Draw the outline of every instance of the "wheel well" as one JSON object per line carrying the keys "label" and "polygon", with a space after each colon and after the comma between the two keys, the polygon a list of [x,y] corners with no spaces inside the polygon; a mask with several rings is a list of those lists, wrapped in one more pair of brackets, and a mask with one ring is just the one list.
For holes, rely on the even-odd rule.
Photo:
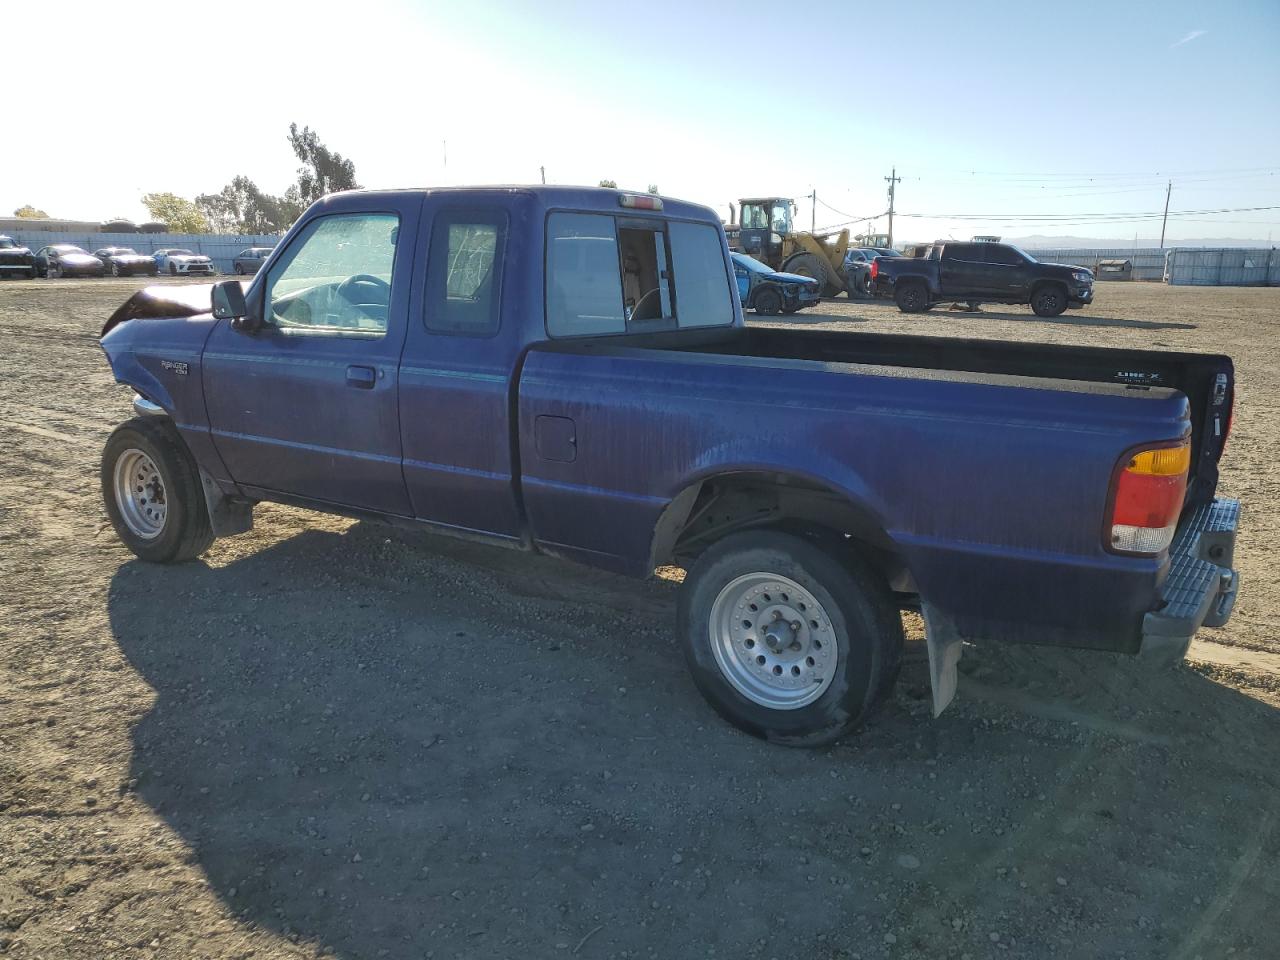
{"label": "wheel well", "polygon": [[894,591],[915,592],[906,567],[878,520],[870,511],[831,488],[780,472],[734,473],[706,479],[685,489],[667,505],[654,530],[650,569],[665,565],[688,566],[702,551],[726,535],[746,529],[781,529],[820,541],[835,552],[853,550],[884,576]]}
{"label": "wheel well", "polygon": [[1065,282],[1059,279],[1049,278],[1043,278],[1033,283],[1031,291],[1031,296],[1035,295],[1047,286],[1053,286],[1060,287],[1064,292],[1068,289]]}

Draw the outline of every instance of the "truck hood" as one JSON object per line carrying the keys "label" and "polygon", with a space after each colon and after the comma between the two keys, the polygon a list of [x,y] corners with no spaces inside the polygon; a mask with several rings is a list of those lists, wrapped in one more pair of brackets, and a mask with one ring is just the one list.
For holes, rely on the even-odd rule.
{"label": "truck hood", "polygon": [[130,320],[172,318],[180,319],[210,313],[212,283],[187,286],[149,286],[135,293],[110,316],[101,331],[102,338],[120,324]]}

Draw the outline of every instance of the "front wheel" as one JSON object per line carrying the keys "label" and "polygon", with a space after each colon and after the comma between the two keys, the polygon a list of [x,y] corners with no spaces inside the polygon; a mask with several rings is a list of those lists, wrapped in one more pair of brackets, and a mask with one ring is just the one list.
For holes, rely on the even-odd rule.
{"label": "front wheel", "polygon": [[193,559],[209,548],[214,539],[196,466],[173,427],[164,419],[141,417],[124,422],[110,435],[103,454],[100,475],[106,513],[122,542],[140,559],[161,563],[174,563]]}
{"label": "front wheel", "polygon": [[112,276],[117,278],[121,276],[121,270],[119,264],[113,263],[111,266],[111,272]]}
{"label": "front wheel", "polygon": [[1042,317],[1056,317],[1065,311],[1067,304],[1067,298],[1065,292],[1061,287],[1052,284],[1043,286],[1036,290],[1031,299],[1031,305],[1035,314]]}
{"label": "front wheel", "polygon": [[758,290],[754,302],[754,308],[757,314],[768,315],[777,315],[782,309],[783,302],[780,293],[771,287],[766,286]]}
{"label": "front wheel", "polygon": [[176,265],[170,262],[168,269],[171,276],[177,276],[178,272]]}
{"label": "front wheel", "polygon": [[896,675],[903,640],[901,622],[886,585],[853,557],[838,559],[809,540],[777,531],[753,531],[728,536],[708,549],[692,566],[681,589],[678,606],[679,635],[696,685],[713,708],[727,721],[755,736],[789,746],[816,746],[832,742],[858,725],[887,693]]}
{"label": "front wheel", "polygon": [[51,265],[47,268],[46,275],[47,279],[61,279],[62,275],[62,268],[57,265]]}

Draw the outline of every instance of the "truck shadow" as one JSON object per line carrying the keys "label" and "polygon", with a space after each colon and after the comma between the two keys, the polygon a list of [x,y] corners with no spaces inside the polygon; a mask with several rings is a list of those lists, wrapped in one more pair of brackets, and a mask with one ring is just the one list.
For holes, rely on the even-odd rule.
{"label": "truck shadow", "polygon": [[[1154,676],[1112,656],[1041,649],[967,651],[958,702],[940,721],[929,720],[923,651],[913,645],[896,695],[868,728],[825,752],[773,748],[736,733],[702,705],[671,636],[675,588],[668,580],[642,584],[553,561],[413,535],[361,522],[340,533],[311,530],[226,564],[163,568],[130,561],[114,574],[108,597],[111,626],[122,650],[155,692],[154,708],[132,729],[135,790],[190,847],[213,889],[239,918],[346,958],[571,954],[597,958],[645,945],[663,956],[746,955],[776,937],[804,956],[881,941],[880,928],[908,933],[926,955],[969,942],[949,921],[964,915],[978,956],[997,917],[1020,917],[1019,946],[1043,956],[1059,934],[1054,875],[1080,881],[1070,916],[1124,916],[1099,953],[1141,955],[1154,933],[1127,916],[1158,917],[1163,954],[1230,921],[1265,931],[1280,879],[1250,865],[1275,861],[1276,710],[1187,669]],[[996,867],[1020,869],[1040,900],[993,878]],[[803,931],[783,929],[777,917],[807,915]],[[762,882],[771,888],[768,908],[749,909]],[[923,872],[903,875],[901,855],[908,849]],[[815,880],[830,909],[811,914]]]}
{"label": "truck shadow", "polygon": [[1198,324],[1170,321],[1150,321],[1067,312],[1055,317],[1040,317],[1030,312],[1025,313],[997,312],[984,309],[977,312],[948,310],[943,307],[937,307],[932,311],[932,315],[971,319],[990,319],[1006,321],[1044,323],[1072,326],[1122,328],[1154,330],[1175,329],[1196,329]]}

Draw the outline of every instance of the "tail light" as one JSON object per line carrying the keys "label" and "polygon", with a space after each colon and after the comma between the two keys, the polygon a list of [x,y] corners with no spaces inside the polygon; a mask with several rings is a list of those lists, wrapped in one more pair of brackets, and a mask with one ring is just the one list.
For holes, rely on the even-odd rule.
{"label": "tail light", "polygon": [[1190,462],[1190,442],[1186,439],[1177,445],[1146,449],[1130,454],[1117,470],[1113,484],[1109,545],[1112,550],[1125,553],[1155,555],[1167,549],[1173,538],[1185,496]]}
{"label": "tail light", "polygon": [[878,258],[872,258],[869,269],[869,275],[872,280],[878,277]]}

